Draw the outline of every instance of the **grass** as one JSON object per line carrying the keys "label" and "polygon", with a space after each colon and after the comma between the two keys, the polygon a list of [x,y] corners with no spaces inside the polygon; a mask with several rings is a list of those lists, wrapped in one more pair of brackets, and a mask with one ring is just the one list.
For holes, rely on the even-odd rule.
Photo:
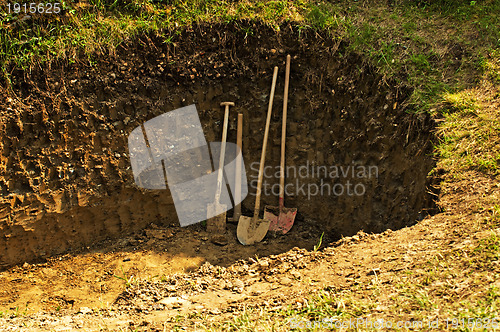
{"label": "grass", "polygon": [[126,288],[130,288],[133,284],[134,280],[134,276],[132,274],[129,278],[123,268],[123,266],[120,266],[122,275],[121,276],[117,275],[114,275],[114,277],[123,281],[124,281],[125,287]]}
{"label": "grass", "polygon": [[[374,324],[393,325],[402,324],[399,330],[423,330],[431,324],[439,324],[434,329],[439,330],[453,329],[463,331],[470,331],[483,328],[488,323],[491,328],[500,326],[498,319],[500,311],[500,291],[497,285],[490,282],[498,279],[500,271],[496,263],[500,255],[500,238],[495,231],[477,240],[471,247],[462,248],[462,252],[451,248],[443,250],[425,262],[418,263],[404,275],[393,275],[399,282],[389,282],[377,279],[339,290],[328,287],[317,291],[304,299],[295,298],[286,308],[275,311],[264,310],[260,307],[247,307],[229,321],[208,323],[209,319],[205,317],[199,326],[209,331],[277,331],[300,330],[322,331],[340,329],[342,322],[353,322],[355,328],[345,330],[377,330]],[[187,317],[180,316],[176,319],[183,327],[190,322]],[[470,276],[470,271],[474,271],[474,276]]]}
{"label": "grass", "polygon": [[[347,1],[333,4],[326,1],[290,0],[265,1],[253,0],[229,1],[199,0],[193,1],[103,0],[73,1],[63,1],[63,11],[57,15],[34,15],[32,19],[22,22],[22,15],[11,14],[4,12],[0,14],[0,67],[7,82],[14,68],[19,67],[27,70],[42,66],[45,62],[60,59],[67,61],[90,61],[99,54],[111,52],[120,44],[145,33],[160,35],[166,42],[171,42],[176,29],[200,22],[230,23],[243,19],[261,21],[279,30],[280,24],[287,21],[299,22],[301,29],[323,29],[329,31],[332,37],[348,41],[351,50],[365,55],[382,73],[414,88],[410,101],[416,111],[427,111],[439,103],[446,92],[454,92],[472,83],[477,72],[488,71],[499,79],[498,62],[482,62],[489,49],[495,54],[500,45],[500,3],[493,1],[396,1],[396,5],[389,7],[383,1]],[[247,28],[246,34],[252,34],[251,29]]]}
{"label": "grass", "polygon": [[4,311],[0,311],[0,320],[1,318],[16,317],[27,316],[29,312],[29,305],[27,302],[26,305],[23,311],[20,311],[20,310],[19,306],[16,306],[15,309],[11,310],[10,313],[8,311],[2,312]]}
{"label": "grass", "polygon": [[[439,159],[440,166],[448,170],[453,177],[461,178],[464,171],[473,170],[493,176],[498,176],[500,172],[500,111],[498,107],[500,103],[499,94],[500,89],[485,78],[485,86],[481,87],[463,90],[455,93],[448,93],[444,95],[441,113],[444,119],[438,130],[440,141],[436,148]],[[487,72],[484,76],[490,76]]]}
{"label": "grass", "polygon": [[313,251],[315,251],[315,252],[319,250],[321,247],[324,234],[324,233],[323,231],[319,239],[317,244],[315,245],[314,246]]}

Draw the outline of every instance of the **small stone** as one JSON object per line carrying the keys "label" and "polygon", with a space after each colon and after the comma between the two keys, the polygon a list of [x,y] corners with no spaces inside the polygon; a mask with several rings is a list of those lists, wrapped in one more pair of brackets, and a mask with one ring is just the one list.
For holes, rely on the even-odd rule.
{"label": "small stone", "polygon": [[191,303],[187,300],[179,297],[166,297],[168,298],[164,298],[158,301],[158,303],[162,304],[168,307],[174,307],[172,308],[179,307],[186,304],[190,304]]}
{"label": "small stone", "polygon": [[228,241],[225,235],[218,235],[211,238],[211,242],[215,244],[220,246],[224,246],[228,244]]}
{"label": "small stone", "polygon": [[88,314],[92,313],[92,309],[91,309],[87,307],[80,307],[79,312],[79,313],[84,314]]}
{"label": "small stone", "polygon": [[281,284],[285,286],[290,286],[293,282],[290,278],[286,277],[283,277],[280,281]]}
{"label": "small stone", "polygon": [[261,260],[260,262],[259,260],[259,265],[261,268],[265,268],[269,267],[269,262],[266,260]]}
{"label": "small stone", "polygon": [[244,282],[239,279],[235,279],[233,282],[233,286],[236,288],[243,288],[244,286]]}
{"label": "small stone", "polygon": [[171,292],[175,292],[177,288],[176,286],[172,285],[168,285],[164,288],[168,291]]}

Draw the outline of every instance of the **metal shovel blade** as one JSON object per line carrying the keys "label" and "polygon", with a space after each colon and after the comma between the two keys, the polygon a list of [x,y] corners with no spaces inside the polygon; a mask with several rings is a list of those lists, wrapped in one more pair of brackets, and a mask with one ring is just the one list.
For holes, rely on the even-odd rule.
{"label": "metal shovel blade", "polygon": [[226,229],[226,217],[227,205],[221,204],[219,202],[215,202],[207,205],[207,215],[214,216],[207,220],[207,232],[214,234],[220,234],[225,233]]}
{"label": "metal shovel blade", "polygon": [[264,219],[256,219],[252,217],[242,216],[239,219],[237,230],[237,237],[240,243],[244,245],[251,245],[256,242],[260,242],[264,238],[268,231],[270,222]]}
{"label": "metal shovel blade", "polygon": [[269,231],[278,233],[285,234],[293,227],[295,217],[297,213],[297,208],[290,208],[271,206],[266,206],[264,212],[264,219],[270,221]]}

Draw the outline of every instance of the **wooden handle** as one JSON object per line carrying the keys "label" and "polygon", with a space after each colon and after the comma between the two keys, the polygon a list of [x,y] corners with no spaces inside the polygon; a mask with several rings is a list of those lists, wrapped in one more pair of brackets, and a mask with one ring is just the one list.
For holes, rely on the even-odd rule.
{"label": "wooden handle", "polygon": [[274,94],[276,83],[278,71],[277,65],[274,69],[272,84],[269,102],[264,138],[259,170],[258,179],[256,198],[254,213],[254,218],[258,218],[260,207],[261,189],[263,178],[263,174],[265,159],[267,144],[270,123],[272,111],[272,106],[274,98]]}
{"label": "wooden handle", "polygon": [[219,161],[218,175],[217,180],[216,203],[219,203],[222,190],[222,184],[223,172],[225,156],[225,152],[227,135],[227,131],[229,112],[229,108],[230,104],[226,103],[228,104],[225,104],[225,111],[223,127],[223,132],[221,150]]}
{"label": "wooden handle", "polygon": [[280,187],[279,202],[280,206],[284,206],[284,196],[285,174],[285,148],[286,134],[287,114],[288,92],[289,86],[290,64],[291,56],[287,55],[286,61],[285,84],[284,89],[283,110],[282,127],[281,150],[280,173]]}
{"label": "wooden handle", "polygon": [[241,154],[241,158],[237,156],[236,162],[235,183],[235,195],[234,195],[236,206],[235,204],[233,219],[234,220],[238,221],[241,214],[241,203],[240,205],[241,197],[241,171],[243,154],[242,151],[242,142],[243,120],[243,114],[239,112],[238,116],[237,129],[237,145],[239,148]]}

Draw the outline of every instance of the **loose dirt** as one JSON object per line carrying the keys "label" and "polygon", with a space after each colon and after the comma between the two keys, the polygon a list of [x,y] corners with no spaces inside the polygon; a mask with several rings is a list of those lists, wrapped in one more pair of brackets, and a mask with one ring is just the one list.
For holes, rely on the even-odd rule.
{"label": "loose dirt", "polygon": [[[441,207],[446,211],[424,219],[416,225],[395,231],[388,230],[380,234],[369,234],[361,232],[326,245],[319,251],[295,248],[283,253],[267,255],[268,242],[256,246],[265,254],[247,258],[229,265],[206,263],[188,273],[179,272],[189,263],[182,262],[176,273],[154,276],[153,262],[165,265],[180,262],[180,258],[159,262],[152,258],[151,251],[143,250],[138,253],[92,253],[56,259],[45,264],[17,269],[22,283],[26,279],[20,272],[39,274],[43,271],[53,271],[54,276],[63,271],[81,271],[78,264],[89,262],[88,283],[105,284],[94,281],[98,272],[107,271],[97,262],[127,266],[121,282],[120,292],[105,305],[86,307],[78,297],[60,296],[75,302],[61,304],[61,309],[32,313],[31,304],[25,310],[13,311],[0,322],[6,331],[28,331],[35,328],[58,331],[85,328],[90,331],[109,330],[162,331],[179,329],[196,331],[241,317],[250,309],[263,310],[271,314],[289,308],[299,310],[308,306],[308,298],[323,291],[341,294],[355,290],[355,298],[367,300],[372,308],[370,317],[387,320],[412,319],[411,313],[397,312],[394,302],[400,301],[400,287],[413,278],[427,275],[430,262],[450,252],[470,253],[490,231],[476,232],[483,219],[475,207],[478,203],[499,198],[482,196],[498,187],[498,182],[470,171],[469,176],[475,178],[475,192],[464,198],[463,190],[472,184],[466,180],[447,186]],[[476,291],[463,286],[470,281],[467,276],[469,267],[464,267],[463,275],[458,271],[449,293],[441,299],[445,303],[454,303],[457,298],[465,299],[477,296]],[[146,230],[150,235],[164,233],[170,230],[153,227]],[[450,314],[445,308],[438,308],[431,313],[440,317]],[[288,331],[290,326],[284,322],[275,322],[278,331]],[[441,280],[437,280],[435,289],[429,285],[428,292],[442,292]],[[86,283],[74,274],[75,287],[85,287]],[[16,271],[2,272],[2,278],[13,277]],[[340,302],[331,304],[338,309],[350,304]],[[140,271],[145,278],[140,279],[131,273]],[[162,272],[174,272],[175,267],[163,268]],[[124,258],[130,258],[134,265],[125,265]],[[489,281],[484,281],[482,287],[489,288]],[[142,268],[146,259],[150,264]],[[205,236],[200,231],[197,236]],[[164,241],[157,240],[159,246]],[[72,294],[69,286],[67,294]],[[114,273],[120,271],[115,267]],[[100,271],[91,272],[95,268]]]}
{"label": "loose dirt", "polygon": [[234,262],[243,259],[263,257],[284,252],[296,246],[310,250],[318,242],[321,232],[313,226],[302,223],[288,236],[267,240],[254,246],[242,247],[236,239],[236,225],[229,223],[228,244],[221,246],[210,242],[208,233],[199,225],[186,228],[170,227],[160,227],[153,224],[137,234],[115,240],[109,240],[77,252],[52,258],[46,263],[33,265],[26,263],[21,266],[13,268],[0,274],[2,285],[0,292],[0,312],[21,311],[35,312],[42,310],[76,309],[80,307],[107,308],[123,290],[124,285],[135,284],[138,280],[150,278],[157,280],[166,278],[171,275],[193,271],[203,264],[208,263],[222,267],[229,266]]}

